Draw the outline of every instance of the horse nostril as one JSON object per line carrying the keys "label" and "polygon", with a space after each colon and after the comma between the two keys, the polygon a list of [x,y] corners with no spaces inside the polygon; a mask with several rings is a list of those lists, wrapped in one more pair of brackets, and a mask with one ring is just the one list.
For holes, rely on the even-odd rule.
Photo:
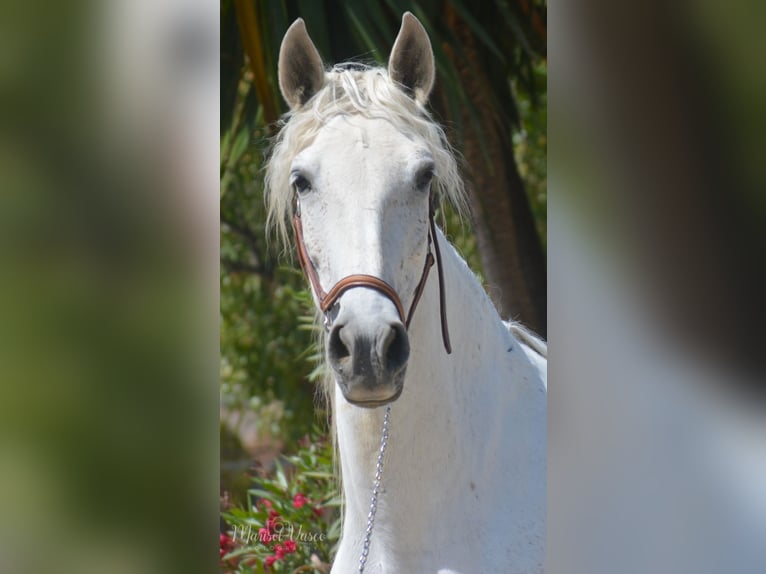
{"label": "horse nostril", "polygon": [[333,327],[328,344],[328,355],[331,362],[335,363],[351,355],[347,345],[342,340],[340,335],[343,325],[337,325]]}
{"label": "horse nostril", "polygon": [[410,349],[406,330],[402,324],[393,324],[383,337],[382,344],[380,350],[380,357],[383,359],[384,367],[389,373],[394,374],[400,371],[407,364]]}

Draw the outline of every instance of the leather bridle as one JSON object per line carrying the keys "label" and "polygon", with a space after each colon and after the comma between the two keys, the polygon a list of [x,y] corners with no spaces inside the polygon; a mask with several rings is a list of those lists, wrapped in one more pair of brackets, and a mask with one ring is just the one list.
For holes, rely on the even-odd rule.
{"label": "leather bridle", "polygon": [[[318,299],[321,311],[325,314],[325,325],[328,329],[332,321],[329,313],[343,293],[355,287],[367,287],[381,292],[393,302],[403,324],[408,329],[418,303],[424,290],[430,269],[436,261],[439,284],[441,327],[443,341],[446,352],[451,355],[451,347],[448,329],[442,263],[434,219],[433,194],[429,199],[429,208],[428,248],[422,274],[413,294],[413,300],[406,315],[401,301],[395,289],[385,281],[372,275],[360,274],[349,275],[341,279],[327,292],[322,288],[318,275],[304,243],[299,199],[296,194],[293,224],[299,262],[304,273],[308,278],[315,295]],[[432,245],[435,253],[435,260],[431,250]]]}

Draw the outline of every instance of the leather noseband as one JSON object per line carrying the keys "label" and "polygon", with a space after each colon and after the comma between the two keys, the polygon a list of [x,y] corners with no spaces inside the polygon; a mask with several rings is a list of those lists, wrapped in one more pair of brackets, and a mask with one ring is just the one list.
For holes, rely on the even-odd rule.
{"label": "leather noseband", "polygon": [[[436,261],[439,284],[441,327],[443,341],[446,352],[452,354],[447,322],[443,272],[439,246],[436,236],[436,229],[434,219],[433,195],[429,201],[428,249],[421,278],[415,289],[411,306],[406,315],[400,299],[395,289],[385,281],[372,275],[360,274],[349,275],[340,280],[326,293],[322,287],[318,275],[304,243],[299,200],[296,195],[296,204],[293,225],[299,262],[304,273],[308,278],[312,288],[319,301],[320,308],[325,315],[327,326],[331,323],[328,314],[344,292],[355,287],[365,287],[377,290],[382,293],[393,302],[403,324],[408,328],[425,287],[430,269]],[[432,244],[436,256],[435,260],[431,250]]]}

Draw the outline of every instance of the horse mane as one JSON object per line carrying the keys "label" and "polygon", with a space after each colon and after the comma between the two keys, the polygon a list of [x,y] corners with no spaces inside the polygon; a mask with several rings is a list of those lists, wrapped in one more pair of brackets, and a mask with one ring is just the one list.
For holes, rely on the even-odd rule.
{"label": "horse mane", "polygon": [[438,202],[446,198],[460,214],[467,212],[467,204],[463,183],[459,173],[455,154],[443,130],[432,118],[428,111],[405,93],[401,86],[389,78],[387,70],[381,67],[372,67],[356,63],[338,64],[325,73],[325,85],[303,106],[286,114],[280,122],[281,129],[275,137],[266,163],[265,198],[267,213],[267,229],[275,229],[283,249],[289,245],[289,221],[292,214],[293,193],[289,183],[291,162],[296,155],[311,144],[324,125],[334,117],[357,115],[388,120],[401,132],[425,142],[435,161],[434,191]]}
{"label": "horse mane", "polygon": [[507,322],[504,321],[504,323],[513,336],[541,357],[547,359],[547,342],[538,335],[520,323],[511,321]]}

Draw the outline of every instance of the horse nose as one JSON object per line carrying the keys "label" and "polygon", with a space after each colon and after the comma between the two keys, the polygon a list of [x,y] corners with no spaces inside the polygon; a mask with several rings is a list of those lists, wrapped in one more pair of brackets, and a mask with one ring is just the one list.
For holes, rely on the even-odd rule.
{"label": "horse nose", "polygon": [[409,355],[409,345],[408,336],[405,328],[401,323],[397,323],[388,327],[388,329],[381,330],[377,346],[378,356],[383,358],[383,366],[387,373],[394,375],[400,372],[406,365]]}
{"label": "horse nose", "polygon": [[355,329],[353,324],[337,324],[332,328],[328,345],[328,356],[331,366],[338,372],[345,375],[357,375],[378,377],[382,383],[386,377],[396,376],[406,365],[409,355],[409,343],[405,327],[400,323],[382,326],[373,332],[371,336],[360,329]]}
{"label": "horse nose", "polygon": [[329,362],[347,400],[365,406],[375,406],[396,399],[401,391],[410,349],[406,330],[400,322],[374,325],[362,325],[355,322],[335,323],[330,333],[327,349]]}

